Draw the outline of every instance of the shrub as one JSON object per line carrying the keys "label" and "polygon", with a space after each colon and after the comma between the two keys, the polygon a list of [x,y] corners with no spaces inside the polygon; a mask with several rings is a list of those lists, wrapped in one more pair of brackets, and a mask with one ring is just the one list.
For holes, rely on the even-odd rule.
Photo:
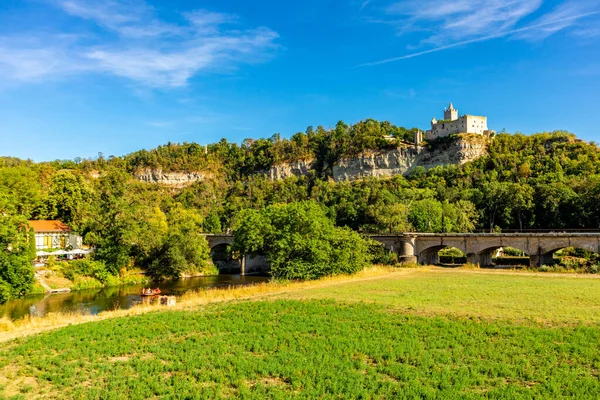
{"label": "shrub", "polygon": [[374,244],[370,246],[369,252],[371,256],[372,261],[374,264],[389,265],[394,265],[398,263],[398,255],[394,252],[389,251],[382,245],[378,243],[374,243]]}
{"label": "shrub", "polygon": [[199,272],[203,275],[208,276],[219,275],[219,271],[215,264],[211,262],[207,262],[205,266],[201,268]]}
{"label": "shrub", "polygon": [[1,279],[0,280],[0,304],[6,303],[7,301],[11,299],[12,295],[12,289],[10,285],[6,282]]}
{"label": "shrub", "polygon": [[76,260],[63,264],[62,272],[65,277],[70,280],[75,281],[78,275],[87,277],[91,277],[103,283],[106,283],[111,275],[106,266],[103,262],[89,259],[82,260]]}
{"label": "shrub", "polygon": [[541,272],[560,273],[569,272],[569,270],[564,267],[560,265],[543,265],[539,267],[538,271]]}
{"label": "shrub", "polygon": [[509,247],[505,247],[502,249],[502,253],[507,257],[524,257],[524,252],[521,250],[515,248]]}
{"label": "shrub", "polygon": [[198,233],[190,232],[188,235],[176,234],[169,235],[160,248],[155,251],[151,258],[148,270],[155,279],[168,278],[178,278],[187,273],[195,273],[202,272],[206,269],[210,270],[209,255],[210,251],[206,239]]}
{"label": "shrub", "polygon": [[111,287],[118,286],[122,284],[121,279],[120,281],[119,277],[112,275],[108,275],[105,281],[101,282],[105,285]]}
{"label": "shrub", "polygon": [[495,265],[516,266],[524,266],[528,267],[530,264],[530,258],[528,257],[500,257],[496,258],[493,258],[493,262]]}
{"label": "shrub", "polygon": [[448,255],[439,255],[439,262],[442,264],[465,264],[467,261],[467,257],[462,255],[458,256]]}
{"label": "shrub", "polygon": [[96,279],[91,277],[81,276],[77,276],[74,281],[74,285],[71,289],[75,291],[93,289],[99,289],[105,287],[102,283]]}
{"label": "shrub", "polygon": [[204,232],[209,233],[218,233],[222,232],[222,228],[221,223],[219,216],[215,213],[209,213],[205,219],[203,225]]}

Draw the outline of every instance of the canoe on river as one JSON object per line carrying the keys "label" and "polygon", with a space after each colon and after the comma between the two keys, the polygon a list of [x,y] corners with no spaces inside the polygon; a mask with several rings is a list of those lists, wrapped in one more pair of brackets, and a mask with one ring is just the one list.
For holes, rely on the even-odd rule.
{"label": "canoe on river", "polygon": [[161,290],[158,288],[156,289],[143,289],[141,295],[142,296],[155,296],[161,294]]}

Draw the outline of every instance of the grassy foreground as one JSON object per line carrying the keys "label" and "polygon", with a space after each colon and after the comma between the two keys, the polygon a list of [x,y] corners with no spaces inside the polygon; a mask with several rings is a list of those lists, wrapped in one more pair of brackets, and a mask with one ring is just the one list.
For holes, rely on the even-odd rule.
{"label": "grassy foreground", "polygon": [[386,274],[378,278],[339,280],[321,284],[290,286],[271,293],[266,291],[257,299],[210,304],[190,310],[162,311],[72,326],[0,345],[0,396],[22,398],[210,398],[507,398],[546,398],[551,397],[600,398],[600,279],[489,273],[430,269]]}

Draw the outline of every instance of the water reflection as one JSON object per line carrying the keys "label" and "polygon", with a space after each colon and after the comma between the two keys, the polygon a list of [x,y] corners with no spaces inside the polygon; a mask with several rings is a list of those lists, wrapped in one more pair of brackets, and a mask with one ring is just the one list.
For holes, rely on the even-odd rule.
{"label": "water reflection", "polygon": [[231,275],[219,275],[220,276],[186,278],[178,281],[157,282],[146,285],[125,286],[50,295],[44,295],[28,296],[22,299],[14,300],[0,307],[0,317],[4,316],[14,320],[28,315],[35,316],[44,316],[49,313],[60,312],[70,312],[86,314],[97,314],[106,310],[130,308],[134,305],[142,302],[141,292],[143,288],[150,287],[154,288],[159,287],[164,295],[181,295],[188,291],[206,288],[214,288],[253,284],[268,281],[268,277]]}

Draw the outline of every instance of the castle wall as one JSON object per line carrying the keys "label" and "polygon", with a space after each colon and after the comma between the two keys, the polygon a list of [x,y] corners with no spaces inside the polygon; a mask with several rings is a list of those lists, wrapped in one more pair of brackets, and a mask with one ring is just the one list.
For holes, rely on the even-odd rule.
{"label": "castle wall", "polygon": [[460,133],[467,133],[484,134],[484,132],[488,130],[487,125],[487,117],[484,117],[465,115],[456,120],[448,122],[449,121],[440,121],[435,124],[432,124],[432,129],[426,133],[427,140],[433,140],[438,138]]}
{"label": "castle wall", "polygon": [[488,130],[487,123],[487,117],[484,117],[467,115],[462,118],[466,118],[466,133],[484,134],[484,132]]}
{"label": "castle wall", "polygon": [[427,132],[427,139],[430,140],[436,139],[441,137],[445,137],[456,133],[465,132],[466,127],[467,127],[465,118],[464,116],[452,121],[441,121],[435,124],[432,124],[432,130]]}

